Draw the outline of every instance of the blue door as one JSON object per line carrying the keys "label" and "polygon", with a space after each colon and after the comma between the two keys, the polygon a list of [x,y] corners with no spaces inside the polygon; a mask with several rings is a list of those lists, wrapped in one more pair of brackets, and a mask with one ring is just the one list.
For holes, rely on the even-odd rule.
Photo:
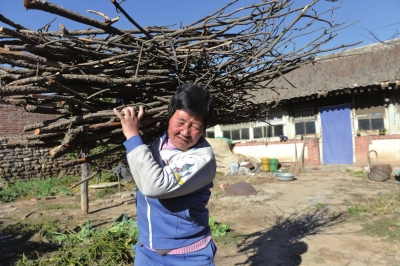
{"label": "blue door", "polygon": [[324,164],[353,164],[353,142],[350,111],[350,103],[340,105],[320,107],[319,109],[320,113],[322,130],[323,160]]}

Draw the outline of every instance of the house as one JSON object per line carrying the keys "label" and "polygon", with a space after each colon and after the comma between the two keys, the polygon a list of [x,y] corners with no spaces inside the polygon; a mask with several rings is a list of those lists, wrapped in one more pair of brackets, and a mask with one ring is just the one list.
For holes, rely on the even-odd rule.
{"label": "house", "polygon": [[[350,164],[362,166],[368,165],[368,155],[370,150],[377,151],[379,163],[400,164],[400,38],[390,41],[373,44],[319,57],[312,63],[304,65],[264,85],[266,89],[255,92],[256,99],[268,105],[271,109],[265,121],[254,121],[235,125],[217,126],[207,129],[207,137],[228,137],[235,143],[234,152],[256,158],[278,158],[279,162],[292,163],[300,156],[304,146],[304,156],[305,166],[318,166],[322,164]],[[288,136],[288,141],[281,141],[280,135]],[[370,158],[374,162],[378,158],[374,158]]]}

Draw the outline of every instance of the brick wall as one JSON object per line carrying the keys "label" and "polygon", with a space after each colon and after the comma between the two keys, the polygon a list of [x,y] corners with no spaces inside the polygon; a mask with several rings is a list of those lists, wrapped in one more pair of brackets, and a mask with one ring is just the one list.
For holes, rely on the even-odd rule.
{"label": "brick wall", "polygon": [[49,149],[37,147],[31,147],[27,148],[21,147],[15,148],[0,148],[0,177],[8,180],[11,178],[17,178],[21,180],[28,180],[37,177],[46,177],[63,176],[67,175],[72,176],[80,176],[80,166],[76,166],[68,168],[60,168],[60,164],[69,159],[65,157],[62,157],[53,161],[49,157]]}
{"label": "brick wall", "polygon": [[[400,134],[394,134],[392,135],[370,135],[364,136],[354,137],[355,147],[355,157],[357,166],[368,166],[368,152],[375,149],[372,141],[381,140],[400,140]],[[385,156],[385,153],[389,153],[389,149],[392,148],[396,150],[400,150],[400,147],[392,147],[382,146],[383,151],[378,151],[378,156],[379,162],[391,164],[396,166],[400,164],[398,157],[398,152],[394,151],[394,156]],[[372,163],[374,163],[376,159],[374,154],[371,154]]]}
{"label": "brick wall", "polygon": [[0,137],[13,137],[21,135],[23,132],[23,127],[29,124],[33,124],[39,121],[54,119],[57,116],[52,115],[32,113],[26,112],[23,107],[17,107],[0,100]]}
{"label": "brick wall", "polygon": [[[24,107],[17,107],[0,100],[0,178],[8,179],[15,177],[24,180],[36,177],[48,177],[68,175],[73,176],[81,176],[80,166],[65,168],[60,167],[61,163],[70,160],[65,156],[51,161],[49,154],[50,149],[39,147],[27,147],[9,148],[1,144],[7,143],[9,138],[18,139],[23,133],[23,127],[27,125],[42,121],[54,119],[56,115],[50,115],[31,113],[25,112]],[[120,162],[124,163],[125,155],[124,150],[119,154],[114,155],[117,159],[122,158],[107,170],[111,170]],[[115,158],[105,158],[105,159],[114,161]],[[100,163],[102,166],[106,164]]]}
{"label": "brick wall", "polygon": [[321,163],[320,157],[319,140],[320,139],[316,138],[314,139],[307,139],[305,143],[306,149],[307,147],[308,155],[306,159],[305,157],[305,160],[304,164],[306,167],[315,166],[319,166]]}
{"label": "brick wall", "polygon": [[357,165],[362,166],[368,165],[367,155],[369,148],[369,136],[359,136],[361,137],[356,137],[354,138],[355,144],[355,160]]}

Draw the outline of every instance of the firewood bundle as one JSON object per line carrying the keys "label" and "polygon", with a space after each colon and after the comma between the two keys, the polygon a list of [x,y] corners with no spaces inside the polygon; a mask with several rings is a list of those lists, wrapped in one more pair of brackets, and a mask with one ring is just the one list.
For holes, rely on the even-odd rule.
{"label": "firewood bundle", "polygon": [[[135,22],[116,0],[111,0],[110,8],[114,6],[132,23],[134,29],[128,30],[116,28],[118,17],[110,19],[106,14],[96,11],[88,11],[100,16],[101,20],[94,19],[45,1],[35,0],[24,0],[26,9],[35,9],[55,14],[61,17],[88,25],[89,29],[79,30],[68,29],[64,24],[59,24],[61,31],[47,31],[52,22],[37,30],[30,29],[7,18],[7,14],[0,14],[0,21],[10,27],[0,27],[0,97],[11,104],[24,107],[25,111],[56,115],[54,119],[25,126],[23,140],[11,141],[5,145],[48,146],[53,148],[50,154],[54,159],[83,145],[90,148],[102,145],[114,144],[113,148],[92,157],[98,158],[121,149],[123,137],[119,121],[112,112],[113,107],[121,110],[127,106],[144,106],[147,113],[141,124],[141,133],[145,141],[151,141],[166,129],[168,102],[179,84],[191,82],[207,88],[213,96],[216,107],[213,124],[226,124],[252,120],[267,115],[268,109],[265,104],[254,98],[252,91],[259,89],[268,89],[269,81],[313,60],[317,53],[339,49],[353,44],[324,49],[320,47],[334,37],[334,32],[347,24],[336,24],[323,16],[327,11],[317,13],[313,8],[319,0],[312,1],[306,6],[294,7],[294,0],[265,0],[255,4],[236,9],[229,8],[238,1],[232,2],[213,13],[191,24],[177,28],[156,26],[142,27]],[[304,45],[293,45],[296,39],[310,35]],[[85,162],[84,158],[73,163]]]}

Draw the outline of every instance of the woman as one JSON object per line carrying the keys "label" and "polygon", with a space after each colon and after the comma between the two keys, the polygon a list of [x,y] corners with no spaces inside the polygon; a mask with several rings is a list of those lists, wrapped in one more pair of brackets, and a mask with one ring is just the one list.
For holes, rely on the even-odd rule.
{"label": "woman", "polygon": [[124,109],[125,116],[114,109],[115,113],[120,120],[126,140],[124,144],[127,150],[127,160],[138,189],[137,194],[137,217],[139,232],[138,242],[135,246],[135,266],[151,265],[192,266],[214,265],[213,258],[216,252],[216,248],[211,238],[210,228],[208,224],[209,213],[206,207],[211,194],[210,190],[216,171],[216,162],[212,149],[208,143],[202,136],[211,121],[213,110],[212,100],[207,91],[202,88],[192,84],[186,84],[179,87],[170,101],[168,108],[168,130],[163,136],[154,142],[150,149],[144,144],[139,134],[139,123],[144,114],[144,108],[140,106],[138,115],[132,106]]}

